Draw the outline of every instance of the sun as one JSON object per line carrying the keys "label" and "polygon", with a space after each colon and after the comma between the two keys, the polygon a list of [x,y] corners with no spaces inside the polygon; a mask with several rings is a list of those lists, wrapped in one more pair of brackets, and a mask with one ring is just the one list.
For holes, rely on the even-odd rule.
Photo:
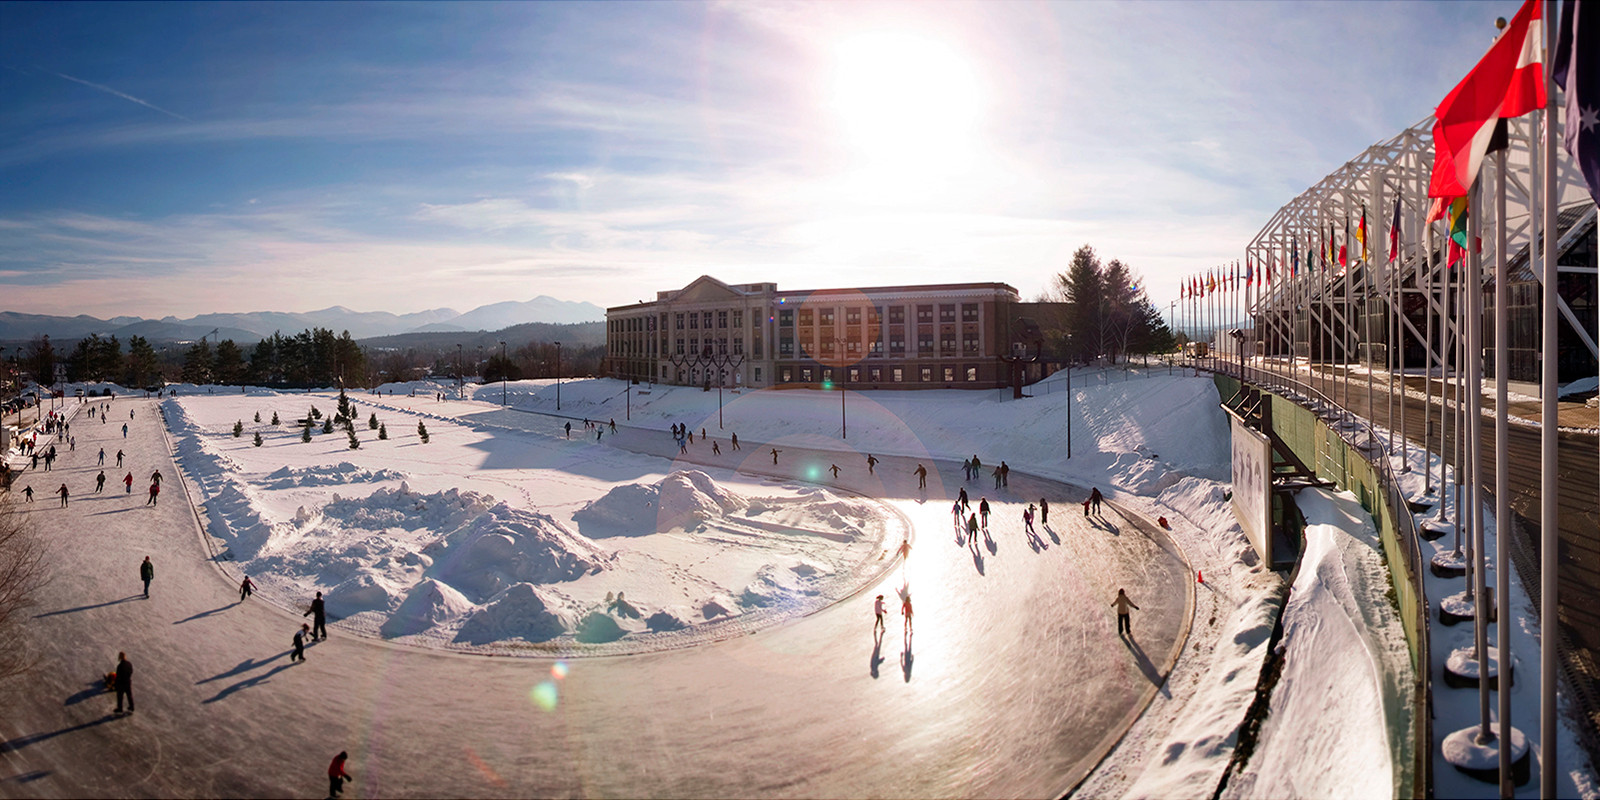
{"label": "sun", "polygon": [[892,173],[947,174],[970,163],[982,109],[979,85],[970,61],[947,43],[900,31],[859,34],[839,41],[834,48],[829,103],[844,133],[845,140],[869,168]]}

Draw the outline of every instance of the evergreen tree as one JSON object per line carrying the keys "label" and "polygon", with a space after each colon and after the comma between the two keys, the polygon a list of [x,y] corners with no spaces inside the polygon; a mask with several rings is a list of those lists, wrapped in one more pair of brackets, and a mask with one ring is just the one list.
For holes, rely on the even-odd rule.
{"label": "evergreen tree", "polygon": [[380,424],[374,411],[369,418],[368,422],[369,428],[374,430],[379,428]]}
{"label": "evergreen tree", "polygon": [[203,338],[190,347],[186,353],[181,373],[183,381],[198,385],[212,383],[214,371],[214,360],[210,345]]}
{"label": "evergreen tree", "polygon": [[334,428],[332,420],[330,419],[324,421],[323,429],[323,433],[327,434],[332,433]]}
{"label": "evergreen tree", "polygon": [[261,447],[263,444],[263,438],[260,432],[258,430],[254,435],[253,444],[257,447]]}
{"label": "evergreen tree", "polygon": [[1061,298],[1069,304],[1067,326],[1069,338],[1068,357],[1079,361],[1091,360],[1104,352],[1100,314],[1102,306],[1102,264],[1092,246],[1084,245],[1075,252],[1067,271],[1057,276],[1056,281]]}
{"label": "evergreen tree", "polygon": [[429,443],[429,436],[427,430],[423,421],[419,420],[418,427],[418,435],[422,443]]}
{"label": "evergreen tree", "polygon": [[151,386],[158,379],[160,370],[159,358],[147,340],[136,335],[129,338],[129,349],[122,380],[129,388],[139,388]]}
{"label": "evergreen tree", "polygon": [[349,440],[349,449],[359,449],[360,445],[360,441],[357,437],[353,428],[352,428],[347,431]]}
{"label": "evergreen tree", "polygon": [[213,380],[220,384],[233,385],[245,382],[247,376],[243,350],[229,338],[217,343],[213,365]]}
{"label": "evergreen tree", "polygon": [[233,428],[233,434],[234,438],[238,438],[242,436],[243,428],[242,420],[238,420]]}
{"label": "evergreen tree", "polygon": [[347,419],[351,418],[353,414],[350,402],[343,387],[341,386],[338,399],[337,410],[337,416]]}
{"label": "evergreen tree", "polygon": [[321,419],[322,415],[320,411],[313,405],[310,409],[310,419]]}
{"label": "evergreen tree", "polygon": [[261,422],[261,416],[258,410],[254,415],[254,422],[259,423]]}
{"label": "evergreen tree", "polygon": [[378,440],[387,440],[388,438],[386,428],[386,426],[380,423],[378,430]]}
{"label": "evergreen tree", "polygon": [[302,442],[308,443],[312,441],[311,427],[308,423],[303,429],[301,438]]}
{"label": "evergreen tree", "polygon": [[56,354],[47,334],[34,337],[30,343],[28,353],[23,362],[24,368],[31,372],[36,383],[46,386],[52,386],[55,382],[55,372]]}
{"label": "evergreen tree", "polygon": [[275,426],[280,425],[280,420],[279,416],[275,410],[271,419],[271,424]]}

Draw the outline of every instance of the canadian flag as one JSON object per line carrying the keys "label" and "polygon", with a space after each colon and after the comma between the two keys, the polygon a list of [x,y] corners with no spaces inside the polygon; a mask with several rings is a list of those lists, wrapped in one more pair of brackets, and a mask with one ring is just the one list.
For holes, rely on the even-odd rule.
{"label": "canadian flag", "polygon": [[1547,100],[1542,59],[1542,15],[1539,0],[1528,0],[1479,62],[1437,107],[1433,135],[1435,154],[1428,195],[1439,199],[1465,196],[1476,177],[1499,119],[1513,118],[1546,106]]}

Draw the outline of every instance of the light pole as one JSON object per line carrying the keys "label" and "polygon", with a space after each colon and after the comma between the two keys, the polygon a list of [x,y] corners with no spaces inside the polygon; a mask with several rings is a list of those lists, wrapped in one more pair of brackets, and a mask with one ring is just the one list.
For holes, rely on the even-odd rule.
{"label": "light pole", "polygon": [[730,368],[736,369],[744,359],[742,355],[734,356],[715,353],[711,345],[706,345],[704,349],[704,358],[717,372],[718,395],[719,405],[719,430],[723,428],[723,403],[722,399],[723,377],[724,371]]}
{"label": "light pole", "polygon": [[508,367],[508,363],[506,355],[506,341],[499,341],[502,351],[502,363],[500,366],[502,374],[502,406],[504,407],[508,405],[507,399],[506,374]]}
{"label": "light pole", "polygon": [[556,389],[557,411],[561,409],[560,387],[561,389],[560,374],[561,370],[560,366],[561,348],[561,343],[558,341],[554,343],[556,348]]}
{"label": "light pole", "polygon": [[464,389],[463,349],[463,345],[458,342],[458,376],[458,400],[461,400]]}

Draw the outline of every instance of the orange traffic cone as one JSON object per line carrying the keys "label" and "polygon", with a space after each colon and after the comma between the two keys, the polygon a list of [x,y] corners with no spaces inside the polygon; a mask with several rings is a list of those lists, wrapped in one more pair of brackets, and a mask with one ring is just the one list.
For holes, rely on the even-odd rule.
{"label": "orange traffic cone", "polygon": [[1197,583],[1204,584],[1203,576],[1203,572],[1197,569]]}

